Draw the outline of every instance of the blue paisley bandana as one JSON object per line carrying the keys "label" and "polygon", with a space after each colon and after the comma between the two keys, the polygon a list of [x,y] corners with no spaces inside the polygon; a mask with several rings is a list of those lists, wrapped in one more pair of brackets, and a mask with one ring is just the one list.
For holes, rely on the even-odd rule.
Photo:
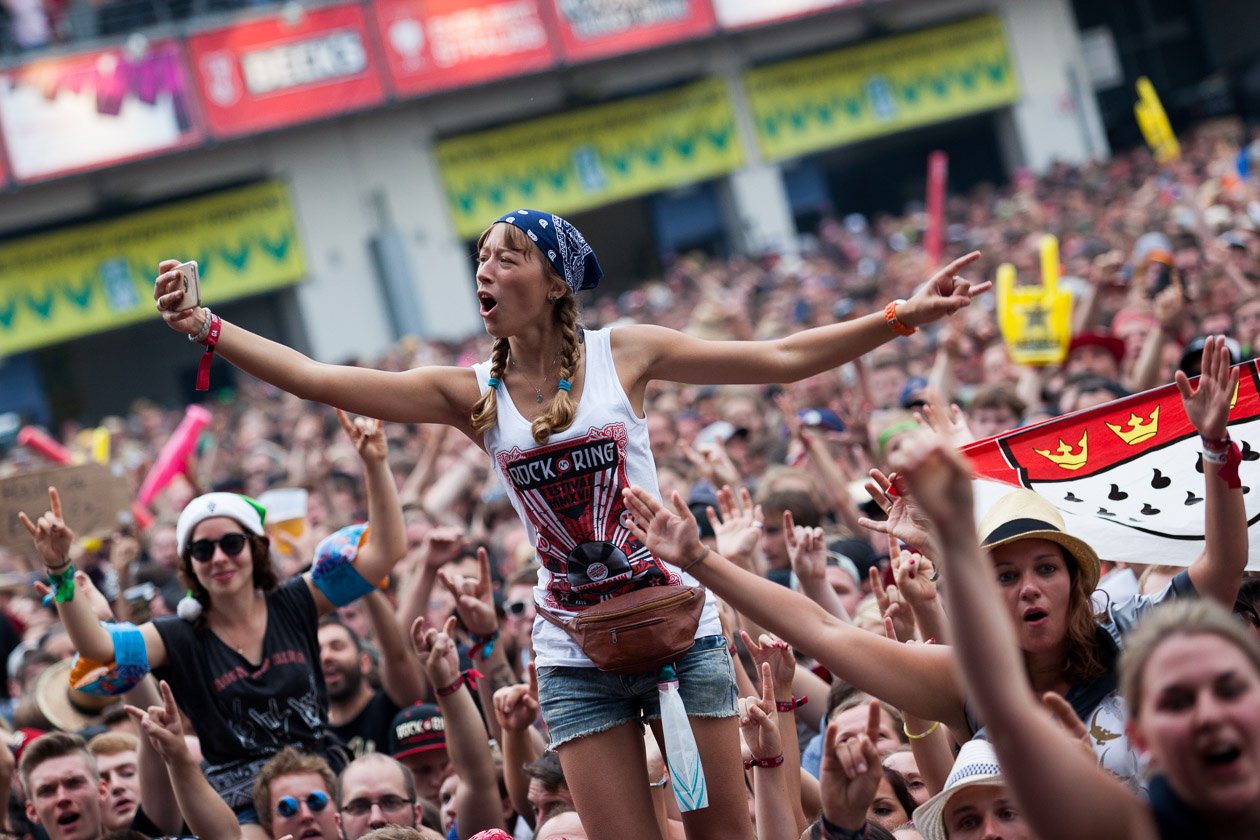
{"label": "blue paisley bandana", "polygon": [[602,276],[602,270],[592,248],[574,225],[557,215],[535,210],[521,209],[498,218],[495,223],[508,223],[520,229],[536,244],[568,286],[573,293],[596,287]]}

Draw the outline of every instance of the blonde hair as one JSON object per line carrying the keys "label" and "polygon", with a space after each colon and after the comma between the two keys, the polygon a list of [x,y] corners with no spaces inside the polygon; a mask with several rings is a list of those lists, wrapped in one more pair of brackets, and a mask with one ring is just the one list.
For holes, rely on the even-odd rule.
{"label": "blonde hair", "polygon": [[1130,719],[1136,722],[1140,711],[1146,665],[1157,648],[1165,641],[1176,636],[1216,635],[1239,649],[1247,658],[1256,672],[1260,675],[1260,645],[1245,625],[1218,603],[1206,598],[1181,598],[1158,606],[1147,614],[1126,637],[1125,649],[1120,660],[1120,682],[1121,692],[1128,706]]}
{"label": "blonde hair", "polygon": [[[560,379],[572,382],[580,359],[580,348],[578,318],[579,308],[574,294],[567,292],[554,301],[553,313],[563,340],[558,374]],[[567,429],[573,422],[577,407],[568,390],[558,389],[544,410],[531,424],[532,436],[537,443],[545,443],[552,434]],[[497,423],[497,387],[487,389],[473,406],[470,422],[474,431],[481,435]],[[521,230],[513,225],[505,224],[505,236],[508,246],[531,259],[540,261],[548,278],[563,280]],[[491,355],[490,378],[502,381],[509,361],[510,344],[508,338],[496,338]],[[478,239],[477,248],[479,253],[494,225],[484,231]]]}

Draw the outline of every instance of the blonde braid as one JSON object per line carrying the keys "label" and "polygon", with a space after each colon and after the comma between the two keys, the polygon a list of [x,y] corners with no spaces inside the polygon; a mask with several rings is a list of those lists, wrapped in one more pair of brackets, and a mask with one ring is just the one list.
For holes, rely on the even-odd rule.
{"label": "blonde braid", "polygon": [[[555,303],[556,318],[559,322],[564,342],[562,347],[559,378],[573,382],[579,359],[578,326],[578,306],[574,294],[566,294]],[[571,424],[576,414],[576,405],[569,392],[559,388],[545,411],[532,422],[531,430],[536,443],[545,443],[553,433],[567,429]]]}
{"label": "blonde braid", "polygon": [[[474,405],[470,419],[473,430],[479,434],[482,434],[497,424],[497,388],[489,386]],[[502,381],[509,351],[509,341],[505,338],[497,338],[493,344],[490,378]]]}

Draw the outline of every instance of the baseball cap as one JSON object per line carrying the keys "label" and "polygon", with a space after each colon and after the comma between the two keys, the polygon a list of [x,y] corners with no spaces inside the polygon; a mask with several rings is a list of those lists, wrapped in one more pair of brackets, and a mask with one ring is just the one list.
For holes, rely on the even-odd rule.
{"label": "baseball cap", "polygon": [[438,706],[431,704],[415,704],[401,711],[395,716],[391,725],[389,748],[389,754],[394,758],[399,760],[407,756],[436,749],[444,749],[446,744],[444,719]]}
{"label": "baseball cap", "polygon": [[928,380],[920,375],[907,380],[900,393],[899,402],[902,408],[908,409],[925,405],[927,401],[926,395],[924,393],[929,386]]}

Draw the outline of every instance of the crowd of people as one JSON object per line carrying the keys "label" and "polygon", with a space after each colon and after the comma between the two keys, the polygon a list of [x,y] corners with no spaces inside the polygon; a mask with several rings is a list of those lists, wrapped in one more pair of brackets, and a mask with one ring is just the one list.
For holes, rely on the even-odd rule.
{"label": "crowd of people", "polygon": [[[559,216],[519,209],[490,224],[478,243],[477,296],[487,334],[456,342],[403,341],[369,364],[323,365],[197,308],[180,309],[175,260],[160,265],[153,299],[166,323],[242,370],[237,390],[210,392],[210,421],[185,469],[153,498],[150,522],[83,534],[56,489],[22,514],[30,549],[0,548],[0,651],[8,656],[2,706],[11,749],[0,749],[5,833],[28,838],[519,838],[1236,837],[1260,834],[1260,582],[1248,572],[1247,510],[1228,420],[1242,362],[1260,349],[1260,146],[1234,122],[1212,123],[1184,138],[1180,159],[1158,165],[1144,149],[950,197],[945,215],[946,265],[928,265],[924,213],[828,219],[790,255],[721,259],[691,254],[628,292],[599,298],[597,247]],[[1100,556],[1041,495],[1017,489],[979,510],[959,445],[1171,382],[1202,445],[1203,551],[1188,567],[1159,566],[1161,557]],[[1072,292],[1071,342],[1061,363],[1034,366],[1013,362],[989,283],[1003,262],[1034,283],[1042,235],[1058,236],[1063,288]],[[184,411],[140,401],[129,416],[104,418],[111,457],[137,489]],[[15,446],[0,463],[0,478],[45,466],[36,451]],[[73,447],[86,430],[67,421],[56,435]],[[656,652],[679,626],[683,648]]]}

